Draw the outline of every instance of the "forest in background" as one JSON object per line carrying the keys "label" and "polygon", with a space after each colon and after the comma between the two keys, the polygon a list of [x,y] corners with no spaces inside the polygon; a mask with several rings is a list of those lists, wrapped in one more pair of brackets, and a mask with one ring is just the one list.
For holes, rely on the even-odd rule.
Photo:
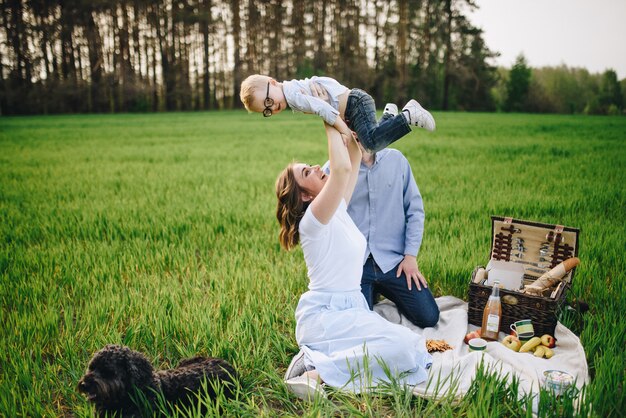
{"label": "forest in background", "polygon": [[433,110],[555,112],[560,113],[623,114],[626,80],[619,81],[614,70],[592,75],[585,69],[563,67],[531,69],[522,55],[511,69],[497,68],[491,63],[498,53],[486,47],[481,29],[472,25],[467,16],[475,6],[473,0],[284,0],[92,0],[0,0],[0,115],[101,112],[183,111],[241,108],[238,93],[241,80],[251,73],[264,73],[281,80],[327,74],[343,84],[368,90],[381,108],[388,101],[402,106],[411,97]]}

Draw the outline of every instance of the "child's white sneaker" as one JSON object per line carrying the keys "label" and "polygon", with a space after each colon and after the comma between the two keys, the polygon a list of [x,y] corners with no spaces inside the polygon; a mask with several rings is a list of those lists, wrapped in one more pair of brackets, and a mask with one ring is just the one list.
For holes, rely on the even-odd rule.
{"label": "child's white sneaker", "polygon": [[304,400],[311,401],[317,397],[323,398],[327,398],[327,395],[321,383],[320,384],[316,378],[311,378],[306,374],[304,374],[285,381],[287,388],[299,398]]}
{"label": "child's white sneaker", "polygon": [[300,350],[293,358],[290,363],[286,371],[284,378],[285,381],[301,375],[306,372],[306,367],[304,361],[304,355],[305,357],[304,351]]}
{"label": "child's white sneaker", "polygon": [[396,104],[392,103],[387,103],[384,109],[383,116],[390,116],[394,117],[398,115],[398,108]]}
{"label": "child's white sneaker", "polygon": [[425,109],[415,100],[411,99],[404,107],[402,111],[407,113],[410,125],[420,127],[425,129],[429,131],[434,131],[436,126],[435,121],[432,115]]}

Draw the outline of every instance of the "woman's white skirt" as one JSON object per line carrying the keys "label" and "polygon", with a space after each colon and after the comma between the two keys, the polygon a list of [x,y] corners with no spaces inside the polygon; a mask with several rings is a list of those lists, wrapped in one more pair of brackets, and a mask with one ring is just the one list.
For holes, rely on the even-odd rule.
{"label": "woman's white skirt", "polygon": [[323,381],[329,385],[358,393],[366,391],[382,382],[394,382],[413,386],[426,380],[428,376],[427,368],[432,364],[432,356],[426,351],[425,338],[403,326],[390,323],[375,312],[369,310],[367,302],[359,290],[347,292],[334,292],[308,291],[302,295],[296,310],[296,340],[305,354],[305,364],[316,369]]}

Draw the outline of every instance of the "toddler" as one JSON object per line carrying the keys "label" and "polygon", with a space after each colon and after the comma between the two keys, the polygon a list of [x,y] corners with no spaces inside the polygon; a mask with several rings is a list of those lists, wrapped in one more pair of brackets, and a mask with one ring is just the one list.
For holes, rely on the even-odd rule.
{"label": "toddler", "polygon": [[[263,113],[264,118],[282,112],[288,105],[292,110],[319,115],[327,123],[350,139],[352,130],[357,133],[359,141],[368,152],[373,153],[381,150],[410,132],[410,126],[417,126],[432,132],[435,128],[435,122],[431,114],[412,98],[405,106],[399,115],[396,104],[388,104],[380,121],[376,121],[376,109],[374,100],[368,93],[359,89],[349,89],[332,78],[314,76],[309,79],[278,82],[269,76],[256,74],[248,77],[241,83],[240,99],[248,111]],[[329,102],[316,97],[319,88],[323,89],[322,96],[328,96]]]}

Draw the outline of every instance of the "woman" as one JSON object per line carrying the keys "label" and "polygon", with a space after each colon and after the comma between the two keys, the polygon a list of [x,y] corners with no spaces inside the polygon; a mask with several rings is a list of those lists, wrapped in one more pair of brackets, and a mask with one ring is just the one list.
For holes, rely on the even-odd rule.
{"label": "woman", "polygon": [[357,393],[366,390],[380,382],[389,380],[385,368],[406,384],[414,385],[426,380],[428,368],[432,360],[425,347],[425,341],[421,336],[402,326],[389,323],[370,309],[360,289],[362,262],[366,241],[347,213],[347,207],[357,180],[361,156],[361,152],[355,138],[345,138],[333,127],[326,125],[331,175],[326,175],[319,167],[294,162],[283,170],[276,182],[277,203],[277,218],[281,226],[280,237],[281,246],[289,250],[301,242],[309,277],[309,291],[301,296],[296,312],[296,339],[304,354],[305,373],[287,381],[288,387],[299,397],[306,399],[318,394],[324,396],[320,382]]}

